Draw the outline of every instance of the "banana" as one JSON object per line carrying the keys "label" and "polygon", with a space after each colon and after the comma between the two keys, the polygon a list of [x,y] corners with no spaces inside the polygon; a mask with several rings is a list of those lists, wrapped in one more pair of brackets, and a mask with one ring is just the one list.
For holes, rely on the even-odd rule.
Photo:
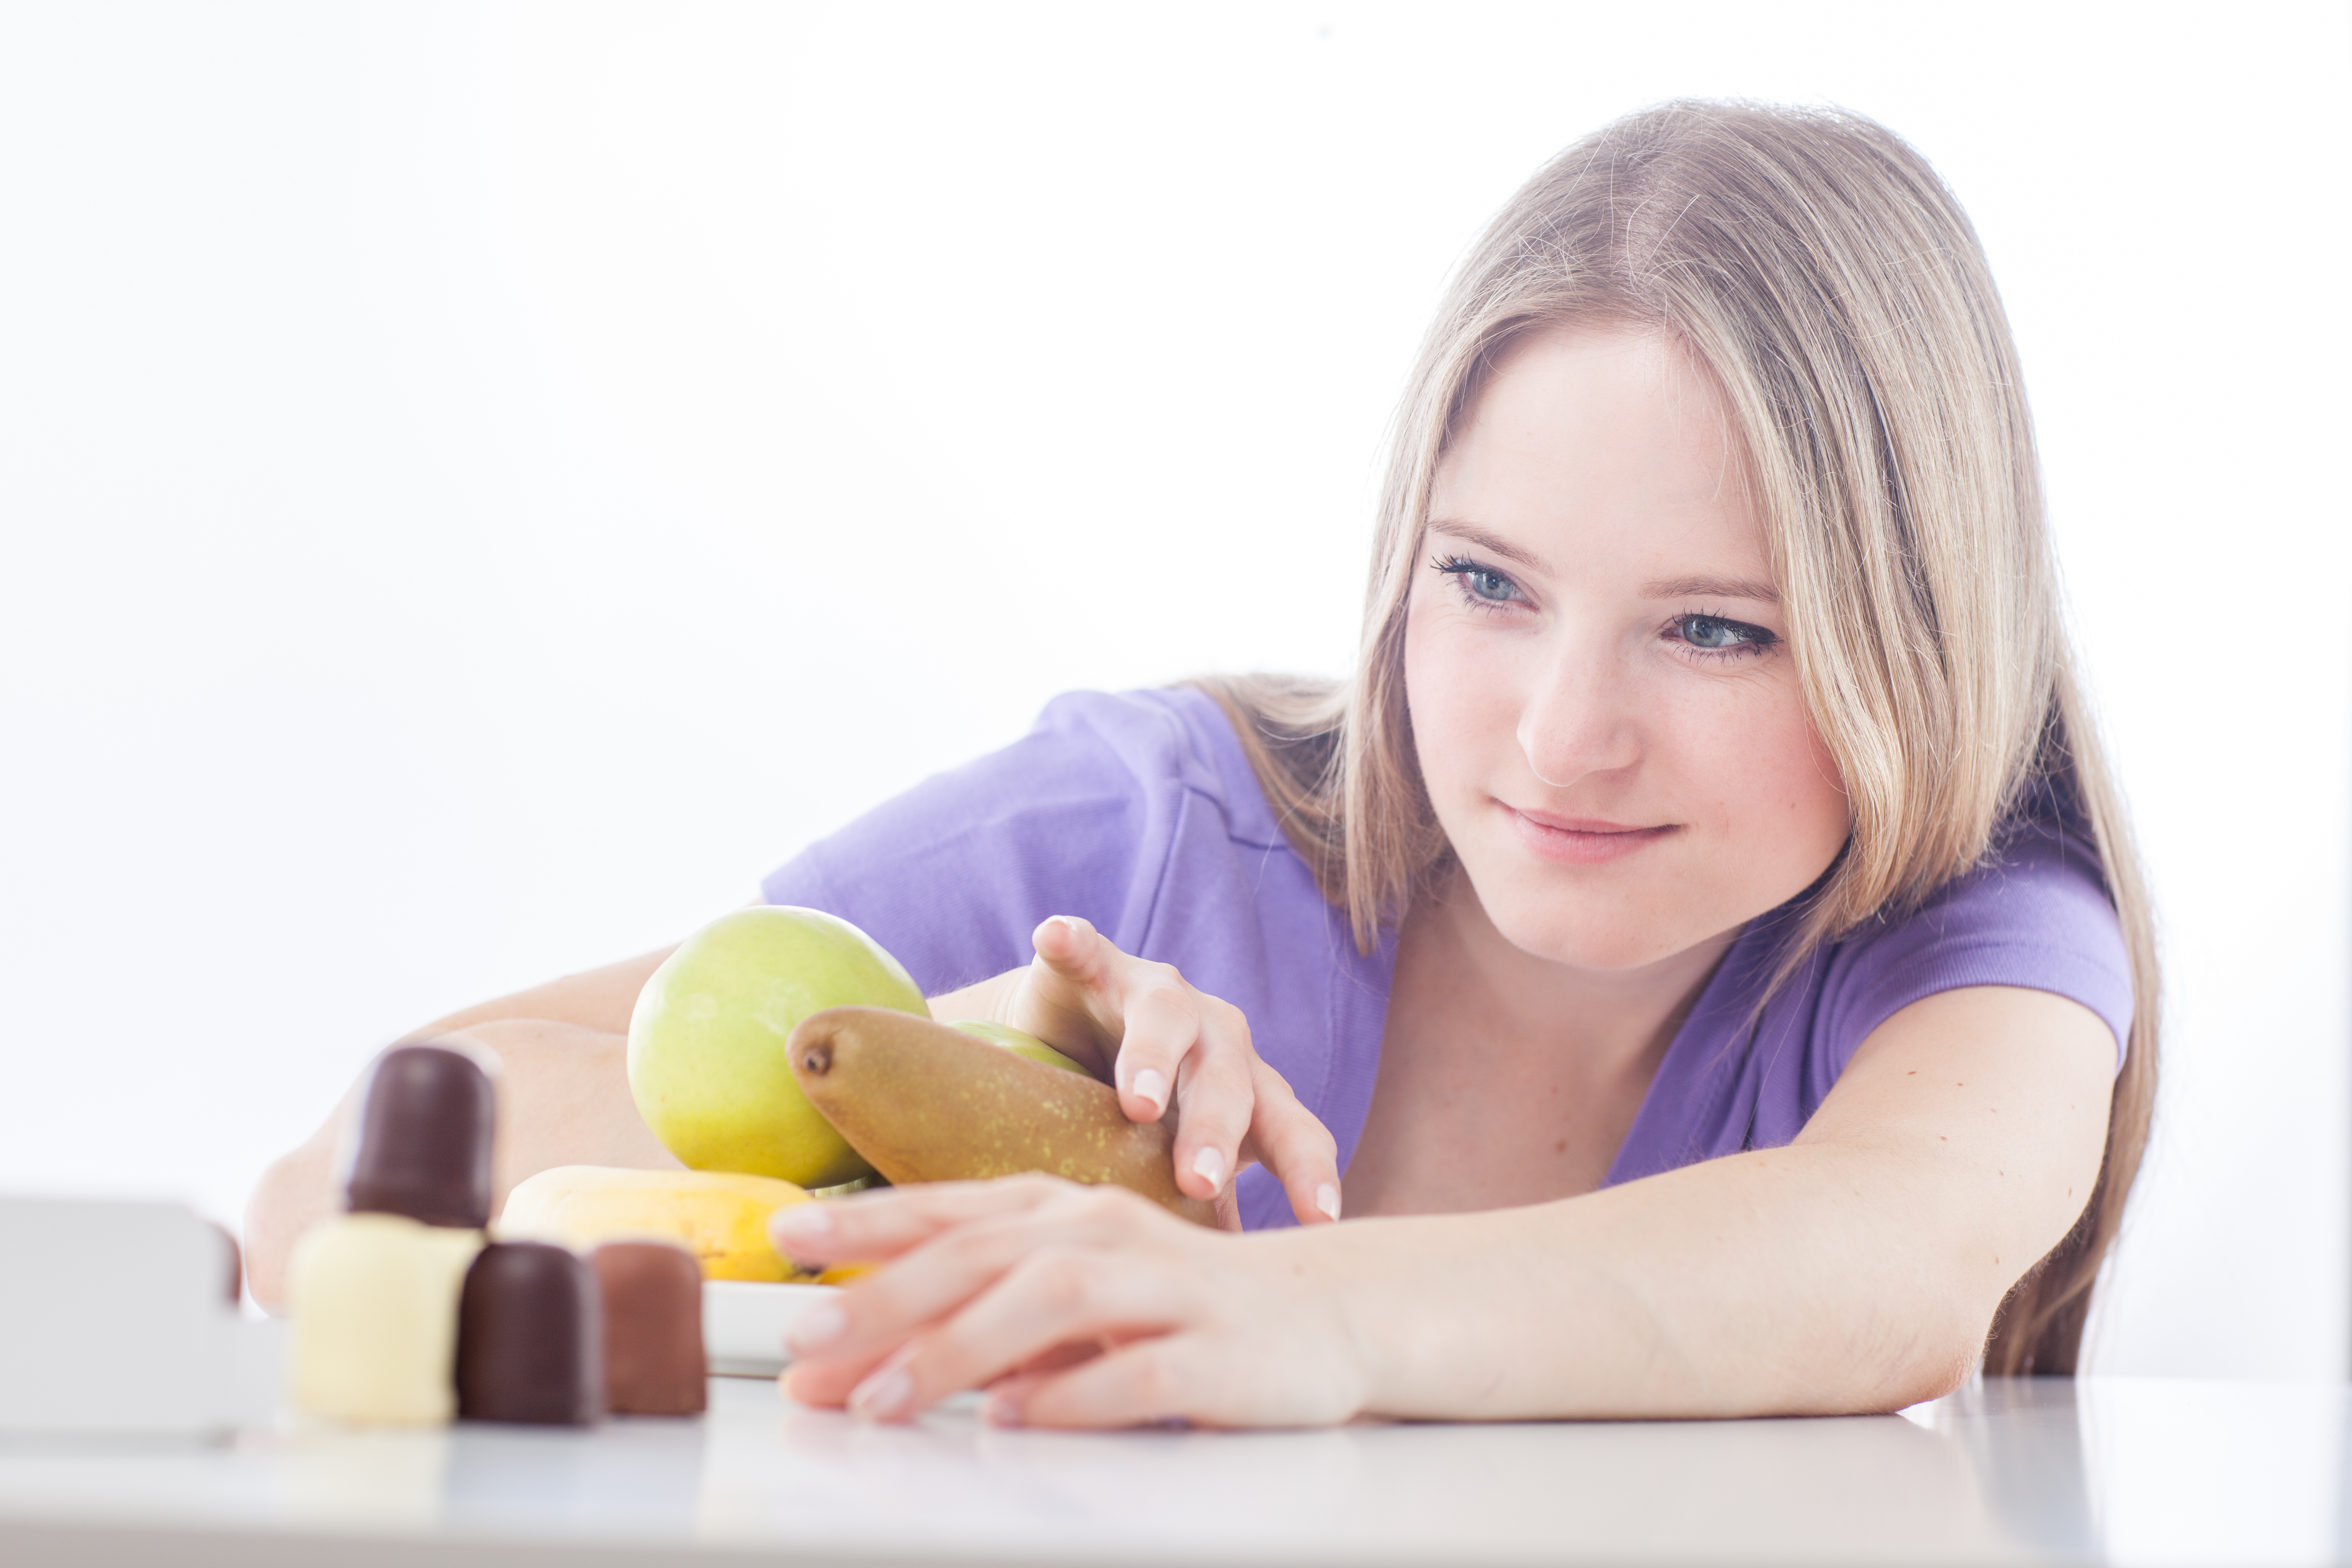
{"label": "banana", "polygon": [[583,1251],[608,1240],[656,1236],[679,1242],[697,1257],[706,1279],[831,1282],[841,1274],[802,1271],[776,1253],[767,1237],[767,1219],[778,1208],[810,1200],[805,1189],[780,1179],[752,1174],[689,1171],[657,1171],[574,1165],[551,1168],[527,1179],[511,1190],[495,1230],[501,1238],[550,1240]]}

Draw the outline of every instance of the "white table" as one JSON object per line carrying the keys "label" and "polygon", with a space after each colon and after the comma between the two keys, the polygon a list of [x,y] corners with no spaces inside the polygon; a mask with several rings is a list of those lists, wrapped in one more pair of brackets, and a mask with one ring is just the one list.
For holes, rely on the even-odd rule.
{"label": "white table", "polygon": [[258,1429],[212,1446],[18,1440],[0,1447],[0,1564],[338,1565],[718,1563],[1300,1564],[1600,1563],[2335,1563],[2346,1561],[2347,1385],[2124,1380],[1997,1381],[1897,1417],[1727,1423],[1397,1426],[1263,1434],[1160,1431],[1098,1436],[990,1430],[955,1411],[902,1428],[868,1427],[783,1404],[769,1382],[719,1378],[701,1420],[618,1419],[591,1432],[468,1425],[437,1433]]}

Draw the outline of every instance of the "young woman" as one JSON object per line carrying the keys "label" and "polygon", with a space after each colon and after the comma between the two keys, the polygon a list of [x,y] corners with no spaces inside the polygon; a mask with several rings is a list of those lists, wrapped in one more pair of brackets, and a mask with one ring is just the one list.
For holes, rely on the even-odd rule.
{"label": "young woman", "polygon": [[[2145,1141],[2156,1071],[2154,946],[2127,827],[2069,669],[2015,351],[1967,219],[1920,158],[1879,126],[1848,116],[1685,103],[1634,116],[1571,148],[1528,183],[1481,239],[1441,310],[1407,394],[1378,529],[1360,672],[1342,687],[1260,679],[1057,701],[1020,744],[921,786],[773,872],[765,897],[842,913],[905,961],[945,1016],[991,1016],[1038,1033],[1115,1081],[1131,1118],[1177,1115],[1179,1183],[1223,1202],[1241,1236],[1194,1228],[1126,1194],[1034,1178],[895,1191],[780,1213],[777,1243],[803,1261],[887,1260],[795,1331],[792,1394],[888,1420],[981,1386],[992,1420],[1057,1425],[1841,1412],[1886,1409],[1949,1390],[1974,1370],[2067,1372]],[[668,1164],[628,1104],[620,1037],[654,954],[441,1021],[507,1060],[502,1180],[562,1161]],[[286,1243],[326,1202],[327,1130],[267,1179],[249,1220],[257,1295],[274,1294]]]}

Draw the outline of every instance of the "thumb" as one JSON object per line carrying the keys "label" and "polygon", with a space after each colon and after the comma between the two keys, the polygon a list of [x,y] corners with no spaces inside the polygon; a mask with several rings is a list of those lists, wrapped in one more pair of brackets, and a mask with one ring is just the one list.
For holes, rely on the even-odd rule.
{"label": "thumb", "polygon": [[1116,950],[1082,916],[1055,915],[1041,922],[1033,932],[1033,946],[1038,957],[1058,976],[1085,990],[1098,990],[1106,981],[1110,954]]}
{"label": "thumb", "polygon": [[1119,956],[1118,949],[1081,917],[1055,915],[1038,924],[1031,937],[1036,956],[1010,1000],[1009,1015],[1002,1019],[1098,1067],[1106,1079],[1123,1034],[1123,1023],[1115,995],[1113,967]]}

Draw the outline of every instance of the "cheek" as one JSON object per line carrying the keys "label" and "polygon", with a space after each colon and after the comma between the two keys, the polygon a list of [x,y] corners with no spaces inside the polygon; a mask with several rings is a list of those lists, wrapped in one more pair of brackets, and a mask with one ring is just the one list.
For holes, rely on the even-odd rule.
{"label": "cheek", "polygon": [[1780,880],[1794,877],[1800,889],[1826,868],[1850,831],[1850,812],[1837,765],[1810,720],[1800,694],[1792,689],[1774,693],[1775,700],[1715,727],[1693,727],[1709,755],[1693,761],[1717,786],[1709,793],[1720,831],[1745,855],[1754,855],[1759,871],[1769,866]]}
{"label": "cheek", "polygon": [[1512,672],[1487,649],[1479,649],[1441,614],[1412,613],[1408,619],[1402,664],[1415,752],[1432,802],[1443,811],[1500,735],[1507,742],[1513,734],[1516,712]]}

